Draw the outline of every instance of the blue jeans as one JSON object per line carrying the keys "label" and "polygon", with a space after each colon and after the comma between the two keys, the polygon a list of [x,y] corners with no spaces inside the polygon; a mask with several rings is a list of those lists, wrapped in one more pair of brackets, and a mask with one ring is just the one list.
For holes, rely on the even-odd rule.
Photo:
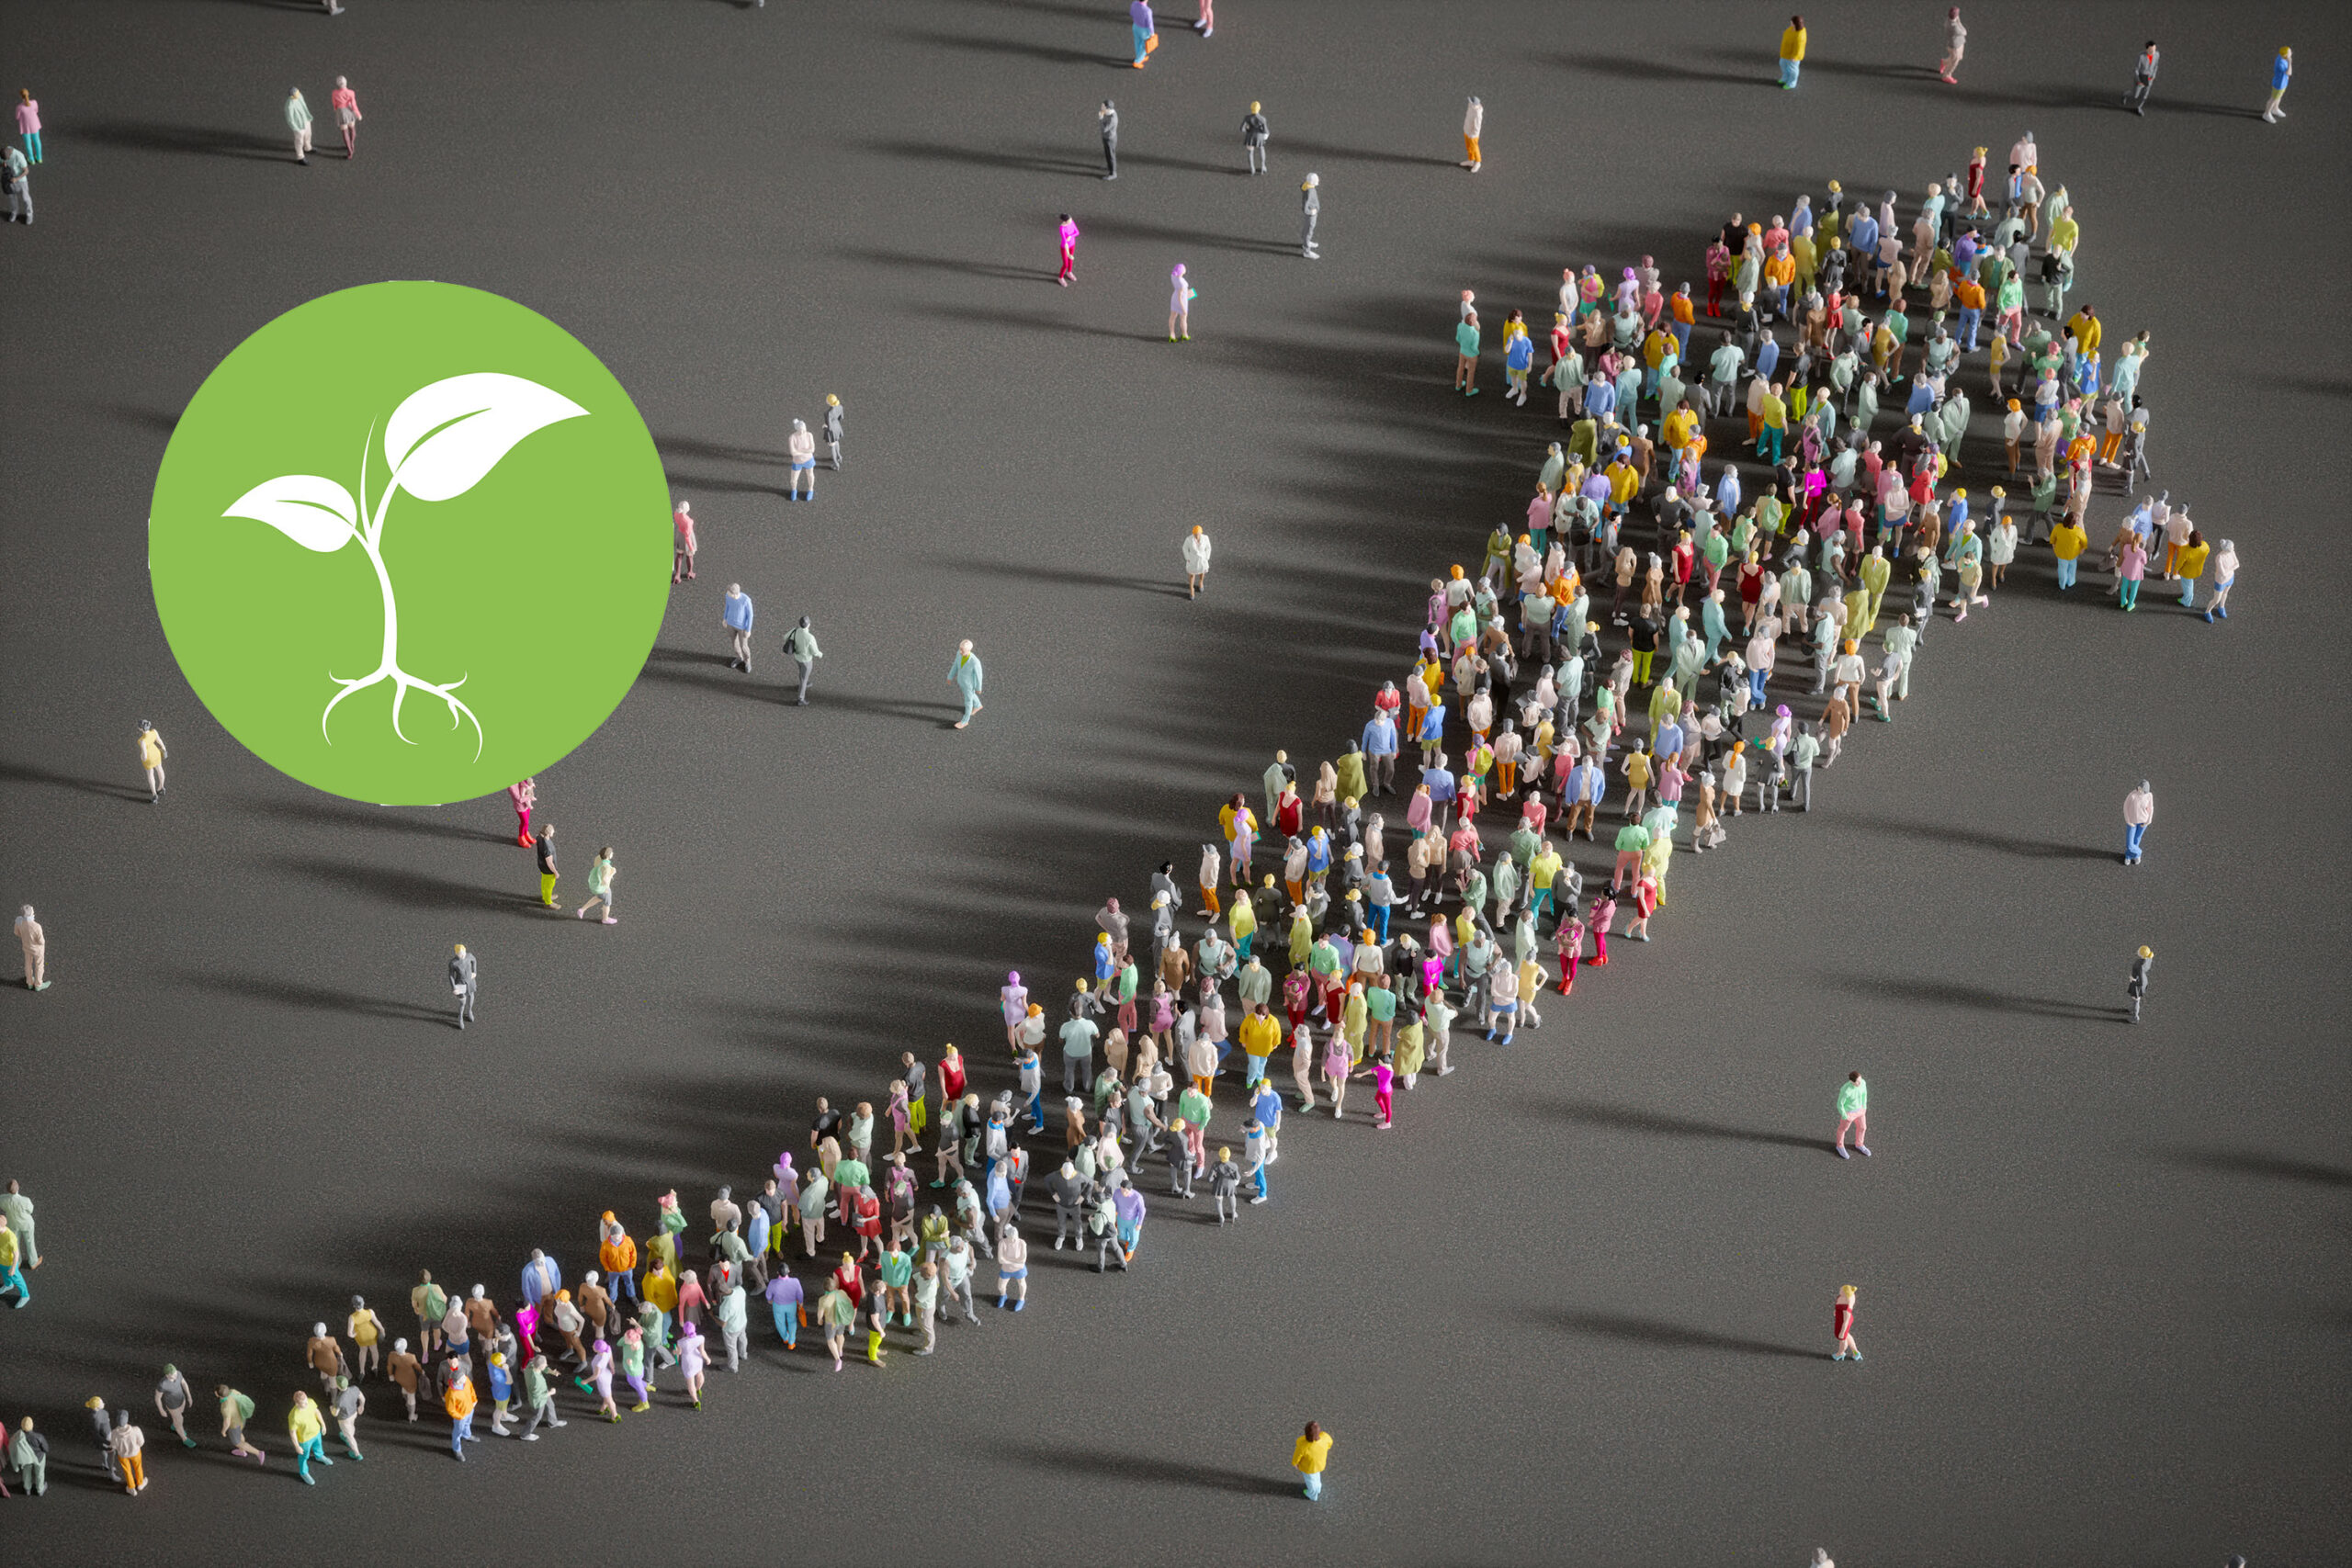
{"label": "blue jeans", "polygon": [[2142,856],[2142,846],[2148,824],[2127,824],[2125,857],[2128,861],[2137,862]]}
{"label": "blue jeans", "polygon": [[1042,1131],[1045,1123],[1042,1110],[1042,1089],[1029,1097],[1027,1103],[1027,1111],[1035,1129]]}
{"label": "blue jeans", "polygon": [[1309,1500],[1319,1500],[1322,1490],[1322,1475],[1320,1472],[1306,1473],[1305,1478],[1305,1495]]}
{"label": "blue jeans", "polygon": [[772,1303],[772,1316],[779,1337],[787,1348],[797,1348],[797,1307],[789,1304]]}
{"label": "blue jeans", "polygon": [[463,1443],[471,1438],[472,1415],[469,1411],[465,1416],[453,1419],[451,1440],[453,1451],[462,1457]]}
{"label": "blue jeans", "polygon": [[1388,939],[1391,905],[1380,905],[1373,908],[1370,913],[1374,928],[1384,944]]}
{"label": "blue jeans", "polygon": [[2062,559],[2057,560],[2057,585],[2062,590],[2071,589],[2075,583],[2079,559]]}
{"label": "blue jeans", "polygon": [[1801,62],[1784,58],[1780,61],[1781,85],[1784,87],[1794,87],[1797,84],[1801,69]]}
{"label": "blue jeans", "polygon": [[1977,336],[1983,312],[1981,309],[1962,308],[1958,314],[1959,334],[1962,352],[1975,352]]}
{"label": "blue jeans", "polygon": [[1762,668],[1749,671],[1749,691],[1751,705],[1761,708],[1766,699],[1766,685],[1770,671]]}
{"label": "blue jeans", "polygon": [[1148,40],[1151,35],[1143,28],[1131,26],[1134,51],[1135,63],[1138,65],[1144,64],[1148,57]]}

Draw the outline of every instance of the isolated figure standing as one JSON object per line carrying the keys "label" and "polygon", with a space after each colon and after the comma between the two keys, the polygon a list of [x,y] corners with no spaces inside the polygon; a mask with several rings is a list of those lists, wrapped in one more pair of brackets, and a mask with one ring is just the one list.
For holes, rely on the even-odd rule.
{"label": "isolated figure standing", "polygon": [[1483,104],[1476,95],[1468,97],[1463,130],[1465,156],[1460,165],[1470,172],[1478,172],[1482,163],[1480,142],[1483,126]]}
{"label": "isolated figure standing", "polygon": [[2145,833],[2153,821],[2154,802],[2150,783],[2144,780],[2127,795],[2123,807],[2123,816],[2127,828],[2123,863],[2128,866],[2140,863]]}
{"label": "isolated figure standing", "polygon": [[1254,175],[1266,174],[1265,145],[1270,136],[1269,127],[1259,102],[1253,100],[1240,125],[1248,171]]}
{"label": "isolated figure standing", "polygon": [[1149,55],[1159,45],[1154,15],[1148,0],[1130,0],[1131,30],[1134,51],[1133,68],[1140,70],[1147,66]]}
{"label": "isolated figure standing", "polygon": [[1104,181],[1114,180],[1118,177],[1116,151],[1119,120],[1114,101],[1105,99],[1098,109],[1098,123],[1105,165]]}
{"label": "isolated figure standing", "polygon": [[16,126],[25,143],[26,153],[31,164],[39,164],[43,161],[42,130],[39,104],[27,88],[20,89],[19,101],[14,111]]}
{"label": "isolated figure standing", "polygon": [[337,76],[330,102],[346,150],[346,162],[355,156],[356,126],[364,117],[358,107],[355,92],[348,87],[346,77]]}
{"label": "isolated figure standing", "polygon": [[697,539],[688,501],[680,499],[673,512],[673,584],[695,579],[694,562],[697,547]]}
{"label": "isolated figure standing", "polygon": [[1840,1121],[1834,1146],[1839,1158],[1850,1158],[1844,1144],[1849,1129],[1856,1138],[1855,1147],[1864,1156],[1869,1157],[1871,1152],[1867,1145],[1867,1113],[1868,1093],[1866,1081],[1860,1070],[1849,1074],[1849,1079],[1839,1087],[1837,1102]]}
{"label": "isolated figure standing", "polygon": [[750,674],[751,638],[755,612],[753,601],[741,591],[740,583],[730,583],[722,604],[722,623],[730,630],[734,655],[729,666]]}
{"label": "isolated figure standing", "polygon": [[983,668],[970,639],[959,642],[957,653],[951,668],[951,679],[959,691],[963,705],[962,715],[953,727],[958,730],[967,728],[971,720],[985,706],[980,699],[983,687]]}
{"label": "isolated figure standing", "polygon": [[447,968],[456,1000],[457,1026],[462,1030],[466,1029],[474,1017],[478,992],[478,962],[463,943],[454,945],[453,956]]}
{"label": "isolated figure standing", "polygon": [[1171,291],[1170,303],[1169,341],[1189,340],[1189,304],[1197,293],[1188,283],[1185,265],[1179,263],[1170,273]]}
{"label": "isolated figure standing", "polygon": [[158,803],[165,786],[165,775],[164,764],[168,753],[163,739],[151,722],[142,720],[140,728],[139,745],[140,759],[151,791],[151,804]]}
{"label": "isolated figure standing", "polygon": [[842,444],[843,417],[840,397],[828,392],[823,423],[828,447],[830,467],[832,471],[840,471],[842,466]]}
{"label": "isolated figure standing", "polygon": [[824,657],[814,637],[808,617],[802,615],[784,644],[784,650],[796,660],[800,673],[796,705],[808,705],[807,694],[815,661]]}
{"label": "isolated figure standing", "polygon": [[1059,217],[1057,234],[1059,263],[1057,280],[1062,287],[1069,287],[1075,279],[1075,244],[1082,232],[1069,213],[1062,213]]}
{"label": "isolated figure standing", "polygon": [[1780,86],[1785,90],[1792,90],[1797,86],[1807,42],[1807,33],[1802,15],[1793,15],[1783,33],[1780,47]]}
{"label": "isolated figure standing", "polygon": [[2142,1002],[2148,987],[2154,954],[2150,947],[2143,945],[2137,950],[2131,965],[2127,987],[2131,1021],[2136,1024],[2141,1021]]}
{"label": "isolated figure standing", "polygon": [[2142,118],[2160,64],[2160,55],[2155,39],[2150,39],[2135,62],[2133,82],[2124,99],[2124,106]]}
{"label": "isolated figure standing", "polygon": [[291,90],[285,106],[285,119],[292,134],[298,163],[307,164],[307,156],[311,147],[312,118],[300,87]]}
{"label": "isolated figure standing", "polygon": [[1321,259],[1314,238],[1319,214],[1319,175],[1310,172],[1302,185],[1302,255],[1306,259]]}
{"label": "isolated figure standing", "polygon": [[1832,1359],[1859,1361],[1863,1359],[1852,1334],[1857,1293],[1856,1286],[1849,1284],[1840,1288],[1833,1311],[1833,1332],[1836,1343]]}
{"label": "isolated figure standing", "polygon": [[24,965],[24,982],[28,989],[42,992],[52,985],[45,977],[45,930],[37,919],[33,905],[25,905],[14,923],[14,929],[20,944]]}
{"label": "isolated figure standing", "polygon": [[2273,63],[2269,97],[2262,116],[2267,123],[2274,123],[2285,115],[2283,97],[2290,85],[2292,73],[2292,56],[2290,48],[2281,47]]}
{"label": "isolated figure standing", "polygon": [[1212,555],[1212,541],[1200,525],[1194,525],[1182,542],[1182,553],[1188,581],[1188,599],[1195,599],[1204,589]]}
{"label": "isolated figure standing", "polygon": [[[815,440],[803,421],[796,418],[792,423],[792,430],[787,439],[787,455],[790,465],[791,483],[788,499],[815,499],[814,473]],[[807,489],[804,496],[801,484],[805,479]]]}
{"label": "isolated figure standing", "polygon": [[1947,41],[1944,55],[1938,68],[1938,74],[1943,82],[1956,85],[1955,72],[1963,56],[1967,33],[1956,6],[1950,8],[1946,20]]}
{"label": "isolated figure standing", "polygon": [[1295,1445],[1292,1467],[1304,1478],[1304,1495],[1310,1501],[1320,1500],[1323,1478],[1333,1439],[1315,1422],[1309,1421]]}

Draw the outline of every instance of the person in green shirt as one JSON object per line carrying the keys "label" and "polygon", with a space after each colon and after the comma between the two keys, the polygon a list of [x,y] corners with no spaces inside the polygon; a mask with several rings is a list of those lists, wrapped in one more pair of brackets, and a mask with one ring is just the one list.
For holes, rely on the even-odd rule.
{"label": "person in green shirt", "polygon": [[589,873],[590,899],[575,911],[577,918],[584,919],[589,909],[603,905],[601,923],[606,925],[617,923],[614,909],[611,884],[617,874],[612,846],[605,846],[592,863]]}
{"label": "person in green shirt", "polygon": [[1848,1080],[1839,1086],[1837,1101],[1840,1121],[1834,1146],[1839,1158],[1851,1158],[1844,1145],[1849,1128],[1854,1132],[1857,1149],[1867,1157],[1872,1153],[1867,1145],[1867,1085],[1862,1074],[1856,1071],[1849,1074]]}
{"label": "person in green shirt", "polygon": [[1650,845],[1650,833],[1639,821],[1627,823],[1619,829],[1614,841],[1617,856],[1611,885],[1611,892],[1618,891],[1627,877],[1638,872],[1644,854]]}
{"label": "person in green shirt", "polygon": [[1454,389],[1467,396],[1477,395],[1475,380],[1480,339],[1479,327],[1475,311],[1465,311],[1456,328],[1457,362],[1454,376]]}

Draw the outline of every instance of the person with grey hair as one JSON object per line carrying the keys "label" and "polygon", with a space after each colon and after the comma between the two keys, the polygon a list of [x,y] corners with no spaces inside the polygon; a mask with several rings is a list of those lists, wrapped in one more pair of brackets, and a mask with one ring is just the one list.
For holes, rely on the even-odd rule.
{"label": "person with grey hair", "polygon": [[1321,259],[1314,238],[1319,214],[1319,174],[1309,172],[1302,186],[1302,255],[1306,259]]}
{"label": "person with grey hair", "polygon": [[37,919],[34,907],[28,904],[22,907],[20,914],[14,922],[14,929],[20,944],[24,966],[24,984],[28,990],[44,991],[53,984],[45,978],[45,930]]}
{"label": "person with grey hair", "polygon": [[799,670],[799,682],[796,705],[808,705],[807,694],[815,661],[824,657],[814,637],[809,618],[806,615],[799,617],[796,627],[787,637],[782,649],[794,659]]}
{"label": "person with grey hair", "polygon": [[[815,439],[803,420],[792,420],[792,429],[786,442],[791,478],[787,499],[815,499],[814,471]],[[801,489],[804,477],[807,487],[805,497]]]}
{"label": "person with grey hair", "polygon": [[348,87],[346,77],[338,75],[330,100],[346,151],[346,162],[356,155],[356,125],[364,117],[357,106],[356,93]]}
{"label": "person with grey hair", "polygon": [[1106,168],[1102,177],[1105,181],[1115,180],[1118,176],[1116,153],[1119,118],[1114,103],[1105,98],[1098,108],[1098,124]]}

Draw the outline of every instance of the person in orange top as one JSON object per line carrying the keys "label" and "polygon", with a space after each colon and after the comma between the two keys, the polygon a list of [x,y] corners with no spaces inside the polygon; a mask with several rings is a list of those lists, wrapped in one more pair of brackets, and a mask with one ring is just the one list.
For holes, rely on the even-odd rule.
{"label": "person in orange top", "polygon": [[473,1415],[478,1402],[475,1390],[460,1361],[452,1359],[450,1373],[445,1387],[444,1407],[453,1423],[451,1440],[453,1453],[461,1462],[465,1458],[462,1446],[468,1441],[478,1440],[471,1430]]}
{"label": "person in orange top", "polygon": [[605,1276],[605,1291],[616,1304],[624,1299],[634,1301],[638,1298],[634,1273],[639,1261],[637,1245],[609,1210],[602,1214],[602,1237],[598,1255]]}

